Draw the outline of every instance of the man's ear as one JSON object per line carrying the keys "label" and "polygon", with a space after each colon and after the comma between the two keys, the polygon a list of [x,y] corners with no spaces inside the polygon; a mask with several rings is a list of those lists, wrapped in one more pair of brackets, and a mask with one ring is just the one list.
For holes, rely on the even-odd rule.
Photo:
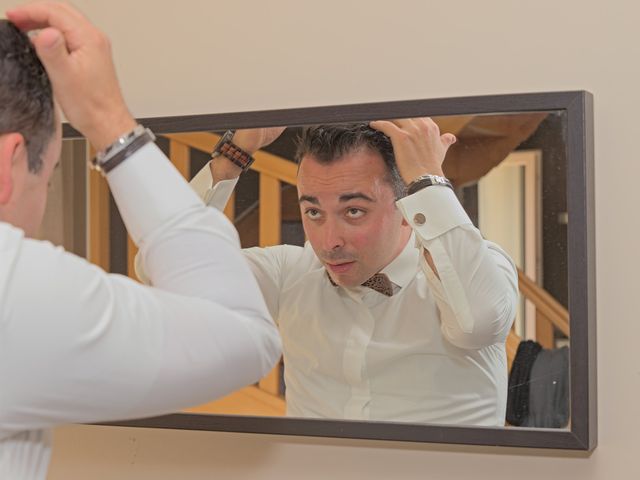
{"label": "man's ear", "polygon": [[24,138],[21,134],[13,132],[0,135],[0,205],[4,205],[8,203],[11,198],[13,191],[13,174],[14,160],[16,160],[16,156],[26,154]]}

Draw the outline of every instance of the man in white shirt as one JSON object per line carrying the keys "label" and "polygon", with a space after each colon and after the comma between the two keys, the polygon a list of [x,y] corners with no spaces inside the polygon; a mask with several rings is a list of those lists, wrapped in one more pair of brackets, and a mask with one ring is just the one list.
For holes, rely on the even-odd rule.
{"label": "man in white shirt", "polygon": [[[244,250],[283,338],[287,414],[292,416],[499,426],[504,425],[507,393],[507,369],[505,342],[516,312],[517,274],[512,261],[499,247],[483,239],[466,214],[440,168],[448,148],[456,139],[452,134],[441,134],[432,119],[406,119],[358,125],[316,126],[303,131],[296,158],[299,163],[297,187],[303,225],[308,242],[302,247],[284,245]],[[236,131],[229,146],[226,140],[217,146],[213,160],[190,183],[211,207],[223,208],[249,155],[278,136],[282,129]],[[373,284],[377,291],[362,285]]]}
{"label": "man in white shirt", "polygon": [[[0,479],[44,479],[50,454],[49,427],[68,422],[95,422],[156,415],[199,404],[258,380],[273,367],[280,355],[280,341],[255,280],[240,251],[237,232],[221,213],[205,207],[154,143],[152,133],[136,125],[123,100],[113,67],[108,39],[72,7],[45,1],[7,11],[9,21],[0,21]],[[102,153],[97,158],[133,239],[144,253],[145,267],[155,288],[143,286],[123,276],[111,275],[49,243],[33,240],[43,215],[49,180],[60,156],[61,127],[52,92],[70,122]],[[22,31],[41,29],[31,42]],[[176,194],[169,202],[164,192],[170,188]]]}

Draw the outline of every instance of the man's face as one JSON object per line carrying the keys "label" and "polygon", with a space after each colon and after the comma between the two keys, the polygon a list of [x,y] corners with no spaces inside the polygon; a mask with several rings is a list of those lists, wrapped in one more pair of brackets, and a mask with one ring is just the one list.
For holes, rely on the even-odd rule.
{"label": "man's face", "polygon": [[301,162],[298,175],[298,192],[304,230],[316,254],[325,266],[335,284],[349,287],[360,285],[391,262],[403,249],[410,234],[410,230],[396,206],[392,187],[386,179],[387,171],[380,153],[362,147],[327,165],[318,163],[313,156],[304,156]]}
{"label": "man's face", "polygon": [[39,173],[33,173],[28,170],[28,155],[25,147],[13,165],[13,191],[10,201],[3,209],[3,220],[8,222],[24,230],[27,236],[32,238],[36,236],[43,218],[46,206],[49,182],[56,166],[59,162],[62,142],[61,126],[56,113],[56,129],[51,139],[42,154],[43,165]]}

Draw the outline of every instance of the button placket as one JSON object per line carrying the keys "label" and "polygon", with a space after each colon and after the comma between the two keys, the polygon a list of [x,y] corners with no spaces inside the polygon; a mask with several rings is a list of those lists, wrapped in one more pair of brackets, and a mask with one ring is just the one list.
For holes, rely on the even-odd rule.
{"label": "button placket", "polygon": [[344,407],[345,418],[358,419],[369,419],[368,405],[371,398],[370,386],[366,366],[366,356],[375,325],[375,321],[369,310],[365,309],[353,320],[353,324],[346,343],[345,352],[343,360],[343,370],[346,380],[351,386],[351,394]]}

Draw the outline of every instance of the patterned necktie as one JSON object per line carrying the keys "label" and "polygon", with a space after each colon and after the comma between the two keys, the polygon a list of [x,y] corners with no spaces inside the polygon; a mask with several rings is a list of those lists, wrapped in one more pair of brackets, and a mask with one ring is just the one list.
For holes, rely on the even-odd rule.
{"label": "patterned necktie", "polygon": [[374,275],[361,285],[370,288],[384,295],[391,297],[393,294],[393,287],[392,283],[386,274],[382,273],[377,273]]}

